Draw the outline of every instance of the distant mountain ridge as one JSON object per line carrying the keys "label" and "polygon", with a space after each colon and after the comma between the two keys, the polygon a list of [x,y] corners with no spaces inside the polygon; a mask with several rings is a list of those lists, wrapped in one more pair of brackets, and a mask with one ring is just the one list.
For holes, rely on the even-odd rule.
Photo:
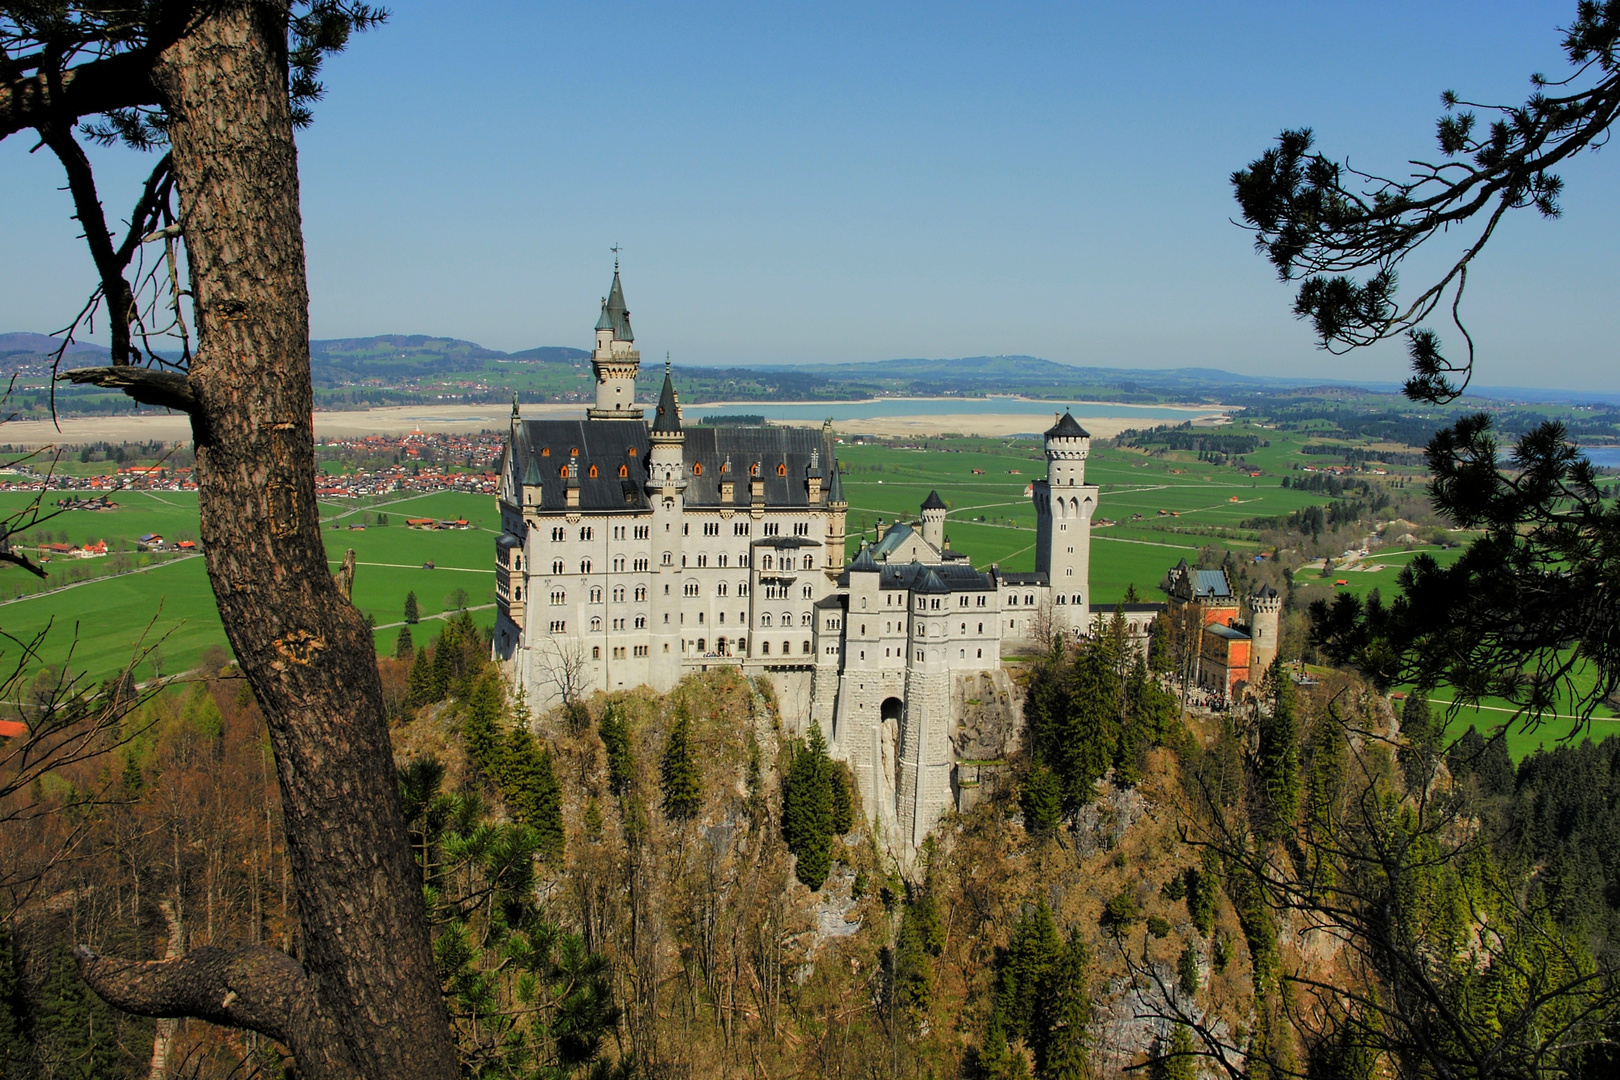
{"label": "distant mountain ridge", "polygon": [[[1400,383],[1384,381],[1256,376],[1197,366],[1157,369],[1073,366],[1023,354],[951,358],[904,358],[857,362],[714,367],[687,364],[678,369],[693,385],[682,393],[691,402],[735,396],[753,400],[824,399],[845,392],[860,397],[901,393],[921,396],[1033,393],[1037,396],[1100,397],[1121,401],[1214,401],[1245,392],[1342,387],[1381,392],[1398,392]],[[489,362],[577,367],[590,358],[589,350],[563,346],[543,346],[507,353],[462,339],[417,334],[311,340],[312,375],[319,388],[371,380],[404,380],[482,371]],[[0,333],[0,372],[48,362],[61,339],[30,332]],[[1620,403],[1620,393],[1475,386],[1470,395],[1519,401]],[[103,345],[76,343],[67,350],[75,365],[103,361],[109,352]]]}

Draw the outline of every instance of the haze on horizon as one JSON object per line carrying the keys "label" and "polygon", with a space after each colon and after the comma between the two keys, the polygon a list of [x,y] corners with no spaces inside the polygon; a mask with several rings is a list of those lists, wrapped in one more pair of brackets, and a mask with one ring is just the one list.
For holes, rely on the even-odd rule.
{"label": "haze on horizon", "polygon": [[[814,6],[792,10],[712,5],[693,11],[634,5],[487,3],[467,7],[399,0],[387,27],[360,36],[326,68],[327,97],[299,141],[315,338],[419,333],[463,338],[508,351],[543,345],[585,346],[612,272],[609,244],[623,244],[624,283],[644,357],[670,352],[679,364],[750,365],[1011,354],[1108,367],[1205,366],[1258,375],[1397,380],[1406,373],[1402,349],[1389,345],[1342,360],[1317,351],[1308,328],[1291,317],[1292,296],[1236,225],[1228,178],[1288,127],[1313,126],[1325,151],[1373,172],[1404,174],[1407,156],[1438,157],[1432,131],[1444,89],[1481,102],[1521,102],[1531,72],[1565,75],[1559,28],[1573,17],[1574,1],[1403,3]],[[1472,272],[1463,315],[1479,346],[1479,384],[1620,390],[1614,355],[1620,169],[1599,153],[1568,163],[1561,221],[1523,213],[1507,221]],[[56,331],[79,309],[93,279],[55,161],[19,138],[0,145],[7,259],[0,261],[0,330]],[[110,215],[123,215],[150,160],[123,150],[95,152]]]}

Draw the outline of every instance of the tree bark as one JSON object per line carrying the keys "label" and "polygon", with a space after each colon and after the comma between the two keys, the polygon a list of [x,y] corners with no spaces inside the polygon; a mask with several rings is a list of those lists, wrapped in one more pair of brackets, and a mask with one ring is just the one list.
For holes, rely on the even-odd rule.
{"label": "tree bark", "polygon": [[448,1080],[458,1073],[416,872],[407,843],[371,634],[363,618],[341,594],[327,565],[315,499],[306,283],[295,144],[287,97],[286,2],[244,1],[213,8],[160,53],[152,75],[173,118],[168,133],[194,292],[199,348],[189,374],[201,524],[207,567],[227,636],[265,714],[275,755],[302,932],[303,963],[273,949],[199,949],[178,960],[134,965],[81,952],[81,970],[92,987],[110,1002],[143,1015],[195,1016],[258,1031],[287,1044],[305,1077]]}

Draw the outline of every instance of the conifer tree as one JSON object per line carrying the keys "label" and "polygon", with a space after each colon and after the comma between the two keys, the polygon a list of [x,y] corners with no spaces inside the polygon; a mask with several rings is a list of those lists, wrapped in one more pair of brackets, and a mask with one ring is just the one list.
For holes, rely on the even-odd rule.
{"label": "conifer tree", "polygon": [[1020,799],[1026,830],[1033,835],[1047,835],[1055,831],[1062,822],[1062,790],[1056,775],[1038,758],[1028,772],[1021,790]]}
{"label": "conifer tree", "polygon": [[783,835],[789,849],[796,857],[796,877],[812,890],[819,890],[831,869],[830,844],[832,833],[833,800],[831,779],[832,771],[819,725],[812,723],[809,744],[795,748],[783,782]]}
{"label": "conifer tree", "polygon": [[404,602],[403,621],[410,626],[419,622],[420,617],[419,604],[414,591],[409,591]]}
{"label": "conifer tree", "polygon": [[609,790],[613,795],[621,797],[629,793],[634,779],[634,762],[631,749],[627,724],[622,705],[617,701],[608,703],[599,722],[599,732],[606,754]]}
{"label": "conifer tree", "polygon": [[508,730],[503,755],[502,793],[514,818],[530,827],[534,834],[537,852],[543,860],[557,866],[564,851],[565,836],[561,807],[561,789],[555,774],[553,756],[526,727],[514,725]]}
{"label": "conifer tree", "polygon": [[414,645],[411,632],[408,624],[400,627],[396,640],[394,659],[411,659],[414,655]]}
{"label": "conifer tree", "polygon": [[1169,673],[1173,666],[1173,660],[1170,636],[1171,632],[1170,622],[1168,616],[1161,614],[1152,622],[1148,656],[1149,670],[1156,675]]}
{"label": "conifer tree", "polygon": [[848,766],[841,762],[834,762],[830,770],[831,790],[831,828],[833,836],[841,836],[847,834],[855,827],[853,782]]}
{"label": "conifer tree", "polygon": [[1299,772],[1300,728],[1292,682],[1282,670],[1280,662],[1274,662],[1267,677],[1270,684],[1270,708],[1260,713],[1256,774],[1258,783],[1254,811],[1256,833],[1264,839],[1274,840],[1282,838],[1297,818],[1300,789]]}
{"label": "conifer tree", "polygon": [[684,704],[678,707],[668,733],[660,767],[660,772],[664,811],[672,820],[683,821],[695,817],[701,809],[702,799],[701,775],[694,759],[690,740],[691,726],[688,712]]}
{"label": "conifer tree", "polygon": [[917,1012],[925,1011],[933,997],[933,959],[943,948],[943,931],[931,890],[926,884],[908,896],[893,957],[893,987],[896,1003],[903,1008]]}
{"label": "conifer tree", "polygon": [[1033,1028],[1037,1002],[1062,955],[1063,946],[1057,934],[1049,908],[1043,897],[1034,909],[1021,914],[1008,946],[1005,960],[998,977],[995,1002],[996,1011],[1002,1016],[1009,1036],[1029,1039]]}
{"label": "conifer tree", "polygon": [[74,958],[65,943],[58,943],[52,953],[47,975],[40,989],[33,1013],[32,1033],[35,1071],[46,1076],[68,1080],[100,1080],[125,1074],[119,1048],[119,1024],[112,1010],[83,983],[78,974]]}
{"label": "conifer tree", "polygon": [[0,1080],[31,1080],[31,1058],[28,1035],[29,1014],[21,968],[9,922],[0,922]]}
{"label": "conifer tree", "polygon": [[1207,937],[1212,933],[1215,918],[1219,884],[1219,858],[1212,848],[1205,847],[1202,854],[1200,867],[1186,871],[1189,878],[1187,899],[1190,918],[1198,932]]}
{"label": "conifer tree", "polygon": [[999,1012],[992,1012],[983,1045],[978,1054],[977,1073],[981,1080],[1026,1080],[1029,1074],[1027,1064],[1022,1054],[1015,1052],[1009,1047],[1004,1023]]}
{"label": "conifer tree", "polygon": [[416,651],[415,657],[408,678],[406,704],[414,707],[424,705],[436,700],[433,696],[431,662],[426,646],[419,646]]}
{"label": "conifer tree", "polygon": [[1091,1006],[1088,979],[1090,951],[1075,929],[1071,934],[1049,979],[1039,994],[1032,1031],[1028,1040],[1035,1055],[1036,1074],[1044,1080],[1085,1080],[1089,1075],[1089,1025]]}
{"label": "conifer tree", "polygon": [[1183,993],[1190,997],[1196,994],[1200,985],[1199,958],[1198,953],[1191,942],[1188,941],[1179,957],[1177,967],[1178,983]]}
{"label": "conifer tree", "polygon": [[1177,1023],[1173,1029],[1169,1045],[1162,1059],[1162,1066],[1159,1071],[1164,1080],[1197,1080],[1197,1066],[1191,1029],[1185,1023]]}
{"label": "conifer tree", "polygon": [[1400,727],[1403,740],[1398,757],[1409,793],[1419,794],[1429,781],[1440,753],[1443,731],[1433,722],[1427,696],[1420,690],[1413,690],[1405,700],[1402,707]]}
{"label": "conifer tree", "polygon": [[481,771],[500,786],[502,779],[502,758],[505,745],[501,729],[504,711],[504,693],[499,677],[492,671],[486,673],[474,687],[467,704],[467,714],[463,726],[463,736],[470,756]]}

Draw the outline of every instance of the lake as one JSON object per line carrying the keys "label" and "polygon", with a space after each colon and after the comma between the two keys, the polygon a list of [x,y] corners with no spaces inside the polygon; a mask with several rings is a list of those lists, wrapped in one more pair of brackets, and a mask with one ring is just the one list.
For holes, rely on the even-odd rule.
{"label": "lake", "polygon": [[830,418],[841,421],[888,417],[947,415],[1027,415],[1049,427],[1050,418],[1067,408],[1077,419],[1100,418],[1139,420],[1145,423],[1180,422],[1220,412],[1218,408],[1175,407],[1034,400],[1012,397],[966,398],[944,397],[940,398],[882,398],[852,402],[774,404],[767,402],[748,402],[723,405],[682,404],[682,414],[689,418],[743,415],[761,415],[770,420],[812,420]]}

